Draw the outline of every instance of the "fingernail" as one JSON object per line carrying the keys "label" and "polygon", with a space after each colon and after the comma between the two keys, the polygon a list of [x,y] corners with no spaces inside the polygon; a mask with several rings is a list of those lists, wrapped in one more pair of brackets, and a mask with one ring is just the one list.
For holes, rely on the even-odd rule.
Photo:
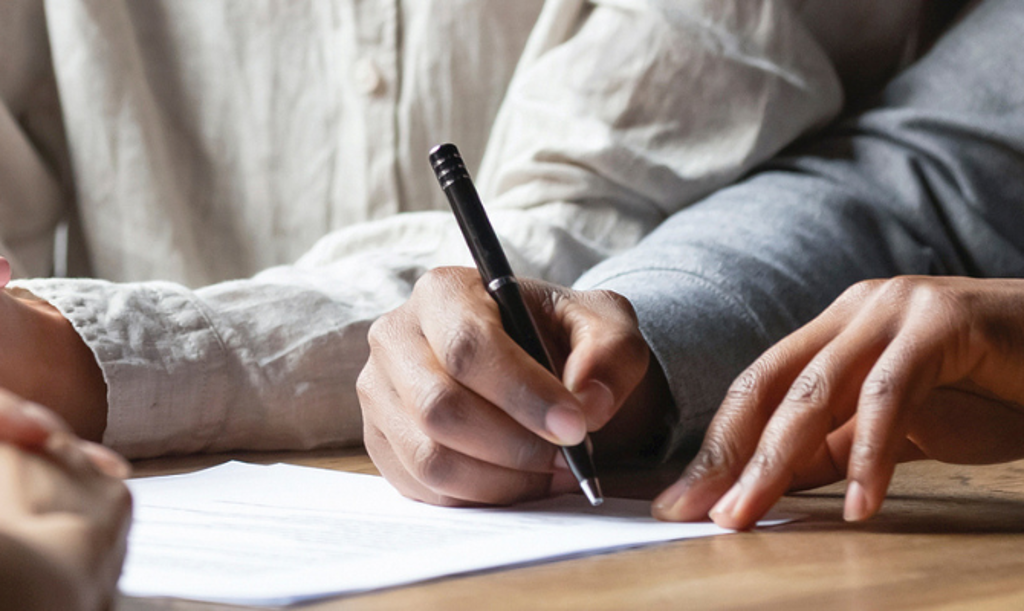
{"label": "fingernail", "polygon": [[578,391],[573,393],[584,408],[585,414],[588,418],[588,424],[596,426],[602,425],[608,420],[614,407],[615,400],[612,392],[608,386],[597,380],[590,380]]}
{"label": "fingernail", "polygon": [[92,442],[83,442],[82,447],[83,452],[87,455],[96,467],[105,474],[111,477],[119,479],[124,479],[130,476],[131,470],[130,464],[118,454],[106,447]]}
{"label": "fingernail", "polygon": [[665,490],[652,502],[652,512],[658,517],[671,520],[675,512],[673,510],[681,500],[689,486],[682,482],[678,482]]}
{"label": "fingernail", "polygon": [[717,523],[718,518],[727,518],[731,520],[735,519],[734,513],[739,500],[743,492],[741,485],[737,483],[722,497],[710,511],[709,514]]}
{"label": "fingernail", "polygon": [[864,490],[860,483],[854,480],[849,483],[846,491],[843,516],[845,521],[850,522],[857,522],[867,519],[868,515],[867,498]]}
{"label": "fingernail", "polygon": [[547,429],[555,438],[555,442],[564,445],[575,445],[581,442],[586,434],[586,423],[582,413],[576,409],[560,405],[556,405],[549,410],[545,417],[545,425]]}

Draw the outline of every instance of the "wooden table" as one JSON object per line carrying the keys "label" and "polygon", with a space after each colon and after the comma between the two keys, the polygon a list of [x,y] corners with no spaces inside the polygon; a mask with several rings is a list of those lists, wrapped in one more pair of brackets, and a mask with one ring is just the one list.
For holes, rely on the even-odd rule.
{"label": "wooden table", "polygon": [[[332,599],[300,608],[304,611],[401,609],[453,610],[472,609],[857,609],[1024,609],[1024,465],[1024,461],[997,466],[963,467],[924,462],[900,466],[882,513],[866,524],[848,525],[842,521],[842,485],[836,485],[784,498],[778,508],[809,515],[802,521],[767,530],[670,543],[640,549],[438,581],[352,597]],[[377,473],[363,451],[350,450],[297,454],[254,454],[166,459],[138,463],[137,475],[153,475],[191,470],[235,458],[263,463],[284,462],[360,472]],[[121,599],[116,608],[120,611],[181,610],[226,611],[237,607],[180,601]]]}

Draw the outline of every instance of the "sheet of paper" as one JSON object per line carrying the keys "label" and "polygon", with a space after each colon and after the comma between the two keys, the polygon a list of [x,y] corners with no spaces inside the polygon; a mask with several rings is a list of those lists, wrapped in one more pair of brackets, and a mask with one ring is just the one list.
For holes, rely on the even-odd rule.
{"label": "sheet of paper", "polygon": [[[439,508],[404,499],[381,477],[280,464],[267,466],[233,462],[192,474],[129,480],[135,503],[135,515],[124,572],[119,585],[125,595],[170,597],[250,605],[284,605],[316,598],[394,586],[444,576],[673,540],[729,532],[710,523],[670,524],[649,518],[649,502],[609,499],[599,508],[591,508],[582,496],[570,495],[504,509]],[[781,523],[785,518],[763,523]]]}

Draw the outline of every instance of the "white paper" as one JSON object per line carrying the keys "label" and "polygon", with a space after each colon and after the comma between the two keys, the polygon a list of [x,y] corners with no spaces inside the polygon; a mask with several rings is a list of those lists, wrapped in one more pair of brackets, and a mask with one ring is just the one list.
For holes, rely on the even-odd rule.
{"label": "white paper", "polygon": [[[280,464],[267,466],[233,462],[192,474],[129,480],[135,503],[135,519],[129,538],[129,550],[119,587],[126,596],[157,596],[251,605],[283,605],[316,598],[399,585],[444,576],[660,542],[729,532],[710,523],[678,524],[659,522],[649,517],[650,502],[608,498],[602,507],[592,509],[582,496],[572,495],[501,509],[440,508],[404,499],[381,477]],[[767,525],[785,522],[784,518],[761,523]]]}

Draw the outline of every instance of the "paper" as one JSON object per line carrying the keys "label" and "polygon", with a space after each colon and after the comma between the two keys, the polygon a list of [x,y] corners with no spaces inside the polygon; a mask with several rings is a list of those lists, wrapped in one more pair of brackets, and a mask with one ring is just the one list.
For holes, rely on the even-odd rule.
{"label": "paper", "polygon": [[288,465],[262,466],[233,462],[192,474],[129,480],[136,508],[124,572],[119,585],[124,595],[170,597],[249,605],[284,605],[317,598],[393,586],[449,575],[660,542],[729,532],[710,523],[671,524],[649,518],[649,502],[608,498],[602,507],[592,509],[582,496],[573,495],[501,509],[440,508],[404,499],[381,477]]}

